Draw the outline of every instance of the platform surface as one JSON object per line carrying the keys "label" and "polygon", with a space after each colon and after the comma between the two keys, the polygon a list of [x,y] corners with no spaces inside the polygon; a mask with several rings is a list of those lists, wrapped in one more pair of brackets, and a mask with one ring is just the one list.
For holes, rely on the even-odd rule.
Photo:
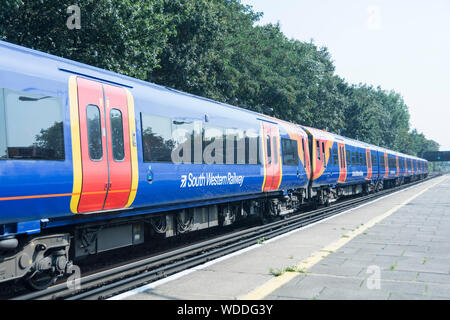
{"label": "platform surface", "polygon": [[262,243],[240,253],[232,255],[118,296],[112,299],[148,300],[175,299],[189,300],[194,299],[222,300],[245,299],[439,299],[450,299],[450,176],[443,176],[417,185],[302,229],[297,230],[285,236]]}

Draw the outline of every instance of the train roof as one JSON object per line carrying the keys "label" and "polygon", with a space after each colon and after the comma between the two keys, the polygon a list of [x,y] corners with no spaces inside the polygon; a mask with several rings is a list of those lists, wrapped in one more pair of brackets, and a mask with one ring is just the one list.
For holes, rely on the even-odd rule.
{"label": "train roof", "polygon": [[185,92],[162,85],[160,85],[135,78],[111,71],[110,71],[86,64],[33,49],[0,40],[0,47],[3,47],[24,53],[62,63],[58,68],[61,71],[70,73],[75,75],[84,76],[93,79],[129,88],[134,88],[138,86],[150,87],[162,91],[173,94],[216,104],[228,108],[241,111],[268,120],[273,118],[257,112],[210,99]]}
{"label": "train roof", "polygon": [[358,147],[364,148],[379,149],[379,147],[360,141],[342,136],[319,129],[311,127],[306,126],[302,126],[315,137],[319,139],[331,141],[339,142]]}
{"label": "train roof", "polygon": [[[62,64],[57,66],[60,71],[76,75],[83,76],[113,84],[130,88],[134,88],[138,86],[148,87],[168,93],[216,104],[226,108],[237,110],[257,117],[262,120],[271,121],[296,126],[301,129],[309,131],[315,136],[323,139],[342,142],[348,144],[364,148],[370,148],[375,150],[384,151],[392,153],[396,152],[363,142],[331,133],[326,131],[289,122],[266,115],[253,111],[203,97],[181,91],[165,86],[141,80],[135,78],[82,63],[18,45],[0,40],[0,46],[12,50],[18,51],[27,54],[48,59]],[[419,160],[425,160],[412,156],[406,156]]]}
{"label": "train roof", "polygon": [[303,128],[312,134],[316,138],[330,141],[339,142],[354,146],[363,148],[367,148],[381,152],[385,152],[394,155],[398,156],[405,157],[417,160],[425,160],[414,156],[408,155],[395,151],[374,145],[364,142],[342,136],[322,130],[313,127],[303,126]]}

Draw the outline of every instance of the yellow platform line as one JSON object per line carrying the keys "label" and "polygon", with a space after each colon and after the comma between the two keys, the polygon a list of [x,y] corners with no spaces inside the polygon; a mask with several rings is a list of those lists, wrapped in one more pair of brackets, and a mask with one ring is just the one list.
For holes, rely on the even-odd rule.
{"label": "yellow platform line", "polygon": [[[365,231],[389,216],[407,204],[433,187],[443,182],[446,179],[442,179],[426,188],[408,199],[402,203],[394,207],[385,213],[372,219],[367,223],[344,235],[338,240],[323,248],[298,264],[295,269],[295,270],[304,272],[316,264],[331,253],[334,252]],[[285,284],[289,282],[298,276],[299,276],[303,273],[293,271],[289,271],[281,275],[270,280],[261,286],[252,291],[248,294],[240,298],[240,300],[261,300]]]}

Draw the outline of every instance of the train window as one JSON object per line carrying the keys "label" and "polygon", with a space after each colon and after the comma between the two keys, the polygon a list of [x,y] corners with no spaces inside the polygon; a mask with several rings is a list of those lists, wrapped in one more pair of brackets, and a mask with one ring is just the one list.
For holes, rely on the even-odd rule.
{"label": "train window", "polygon": [[111,109],[110,115],[111,125],[111,137],[112,153],[114,161],[120,161],[124,160],[125,156],[124,145],[123,122],[122,113],[119,109]]}
{"label": "train window", "polygon": [[332,152],[333,161],[333,165],[338,165],[338,153],[337,149],[331,149],[330,147],[330,155]]}
{"label": "train window", "polygon": [[255,132],[251,130],[247,130],[246,133],[245,144],[246,142],[245,151],[246,151],[245,156],[245,160],[246,164],[261,164],[260,157],[260,140],[259,135]]}
{"label": "train window", "polygon": [[[196,121],[183,120],[179,119],[174,119],[171,124],[172,132],[172,138],[174,146],[172,153],[174,163],[188,163],[203,164],[203,156],[201,148],[202,144],[202,125],[200,121],[196,122]],[[194,154],[195,149],[195,145],[201,146],[197,152],[200,154]]]}
{"label": "train window", "polygon": [[302,139],[302,143],[303,159],[304,161],[303,162],[306,167],[306,159],[305,144],[303,137]]}
{"label": "train window", "polygon": [[266,137],[266,146],[267,154],[268,164],[271,164],[272,163],[271,146],[270,137],[268,134]]}
{"label": "train window", "polygon": [[6,131],[6,126],[5,111],[3,93],[3,89],[0,89],[0,159],[5,159],[8,157],[7,154]]}
{"label": "train window", "polygon": [[341,167],[345,168],[346,166],[345,162],[345,158],[344,147],[341,146],[340,149],[341,147],[340,151],[341,163]]}
{"label": "train window", "polygon": [[226,130],[225,139],[225,147],[226,145],[225,151],[226,156],[225,163],[228,164],[236,164],[237,162],[237,147],[238,149],[237,142],[238,138],[234,131],[232,131],[229,129]]}
{"label": "train window", "polygon": [[175,142],[172,138],[172,123],[171,119],[153,115],[149,115],[141,113],[142,136],[143,144],[143,154],[144,162],[171,162],[171,153],[175,146]]}
{"label": "train window", "polygon": [[385,168],[385,157],[386,156],[382,155],[381,154],[380,159],[381,168]]}
{"label": "train window", "polygon": [[235,159],[236,159],[235,163],[238,164],[246,164],[246,157],[245,159],[246,151],[246,141],[244,131],[239,130],[237,135],[236,136],[235,146],[234,151]]}
{"label": "train window", "polygon": [[396,168],[396,163],[395,158],[391,157],[393,156],[388,156],[388,164],[389,168]]}
{"label": "train window", "polygon": [[350,165],[350,166],[352,165],[351,158],[351,154],[349,150],[346,150],[346,154],[347,166]]}
{"label": "train window", "polygon": [[281,141],[282,145],[283,157],[283,165],[291,165],[296,166],[299,164],[298,159],[298,152],[297,141],[295,140],[288,139],[282,138]]}
{"label": "train window", "polygon": [[103,159],[102,135],[101,122],[101,115],[99,107],[95,105],[89,104],[86,109],[87,117],[87,130],[88,144],[89,156],[91,160],[96,161]]}
{"label": "train window", "polygon": [[320,143],[317,139],[316,144],[317,160],[321,161],[319,160],[321,160],[320,151]]}
{"label": "train window", "polygon": [[7,89],[0,89],[0,159],[25,159],[48,160],[65,160],[63,126],[63,118],[60,98],[15,91]]}
{"label": "train window", "polygon": [[325,144],[326,143],[322,142],[322,153],[324,161],[324,165],[325,167],[327,166],[325,154]]}
{"label": "train window", "polygon": [[355,152],[353,152],[351,153],[352,157],[352,165],[356,165],[357,164],[356,161],[356,157]]}
{"label": "train window", "polygon": [[226,164],[246,164],[246,140],[244,135],[244,131],[236,129],[226,129],[226,138],[225,140],[226,148],[225,152],[226,156]]}
{"label": "train window", "polygon": [[205,164],[225,164],[225,149],[224,147],[225,141],[224,139],[225,133],[223,128],[207,125],[205,125],[203,129],[203,156]]}
{"label": "train window", "polygon": [[278,141],[276,136],[274,136],[273,139],[273,163],[278,164],[278,149],[279,151],[278,146]]}

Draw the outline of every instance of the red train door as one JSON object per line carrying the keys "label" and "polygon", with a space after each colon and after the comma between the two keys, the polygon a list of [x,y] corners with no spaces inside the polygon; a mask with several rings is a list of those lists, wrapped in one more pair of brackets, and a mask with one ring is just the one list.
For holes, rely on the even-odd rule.
{"label": "red train door", "polygon": [[338,182],[340,183],[344,183],[346,179],[347,175],[347,167],[345,153],[345,144],[341,143],[338,143],[339,161],[340,174],[339,177]]}
{"label": "red train door", "polygon": [[109,174],[109,182],[108,191],[103,210],[120,208],[125,207],[129,197],[131,186],[131,172],[129,127],[128,122],[128,116],[127,99],[125,89],[105,84],[103,84],[106,104],[105,113],[105,119],[107,131]]}
{"label": "red train door", "polygon": [[266,122],[262,122],[263,139],[264,163],[264,172],[265,176],[263,184],[262,190],[265,191],[277,190],[280,184],[281,180],[281,173],[280,146],[279,131],[278,127],[274,124]]}
{"label": "red train door", "polygon": [[366,149],[366,153],[367,167],[367,178],[369,181],[372,177],[372,164],[371,153],[370,149]]}
{"label": "red train door", "polygon": [[127,104],[127,95],[124,89],[77,77],[80,138],[81,153],[82,181],[81,193],[77,212],[81,213],[122,208],[126,206],[130,196],[132,174],[131,165],[129,124]]}
{"label": "red train door", "polygon": [[385,174],[384,176],[386,179],[389,175],[388,155],[385,151],[384,156],[385,170]]}
{"label": "red train door", "polygon": [[77,78],[78,91],[80,136],[82,171],[82,185],[81,194],[78,206],[78,212],[98,211],[103,209],[104,204],[108,187],[108,157],[106,145],[106,134],[104,104],[103,89],[102,84],[81,78]]}
{"label": "red train door", "polygon": [[404,176],[407,176],[408,174],[407,159],[405,156],[404,161],[404,167],[405,169]]}
{"label": "red train door", "polygon": [[396,176],[398,177],[400,172],[399,159],[397,155],[396,157]]}

